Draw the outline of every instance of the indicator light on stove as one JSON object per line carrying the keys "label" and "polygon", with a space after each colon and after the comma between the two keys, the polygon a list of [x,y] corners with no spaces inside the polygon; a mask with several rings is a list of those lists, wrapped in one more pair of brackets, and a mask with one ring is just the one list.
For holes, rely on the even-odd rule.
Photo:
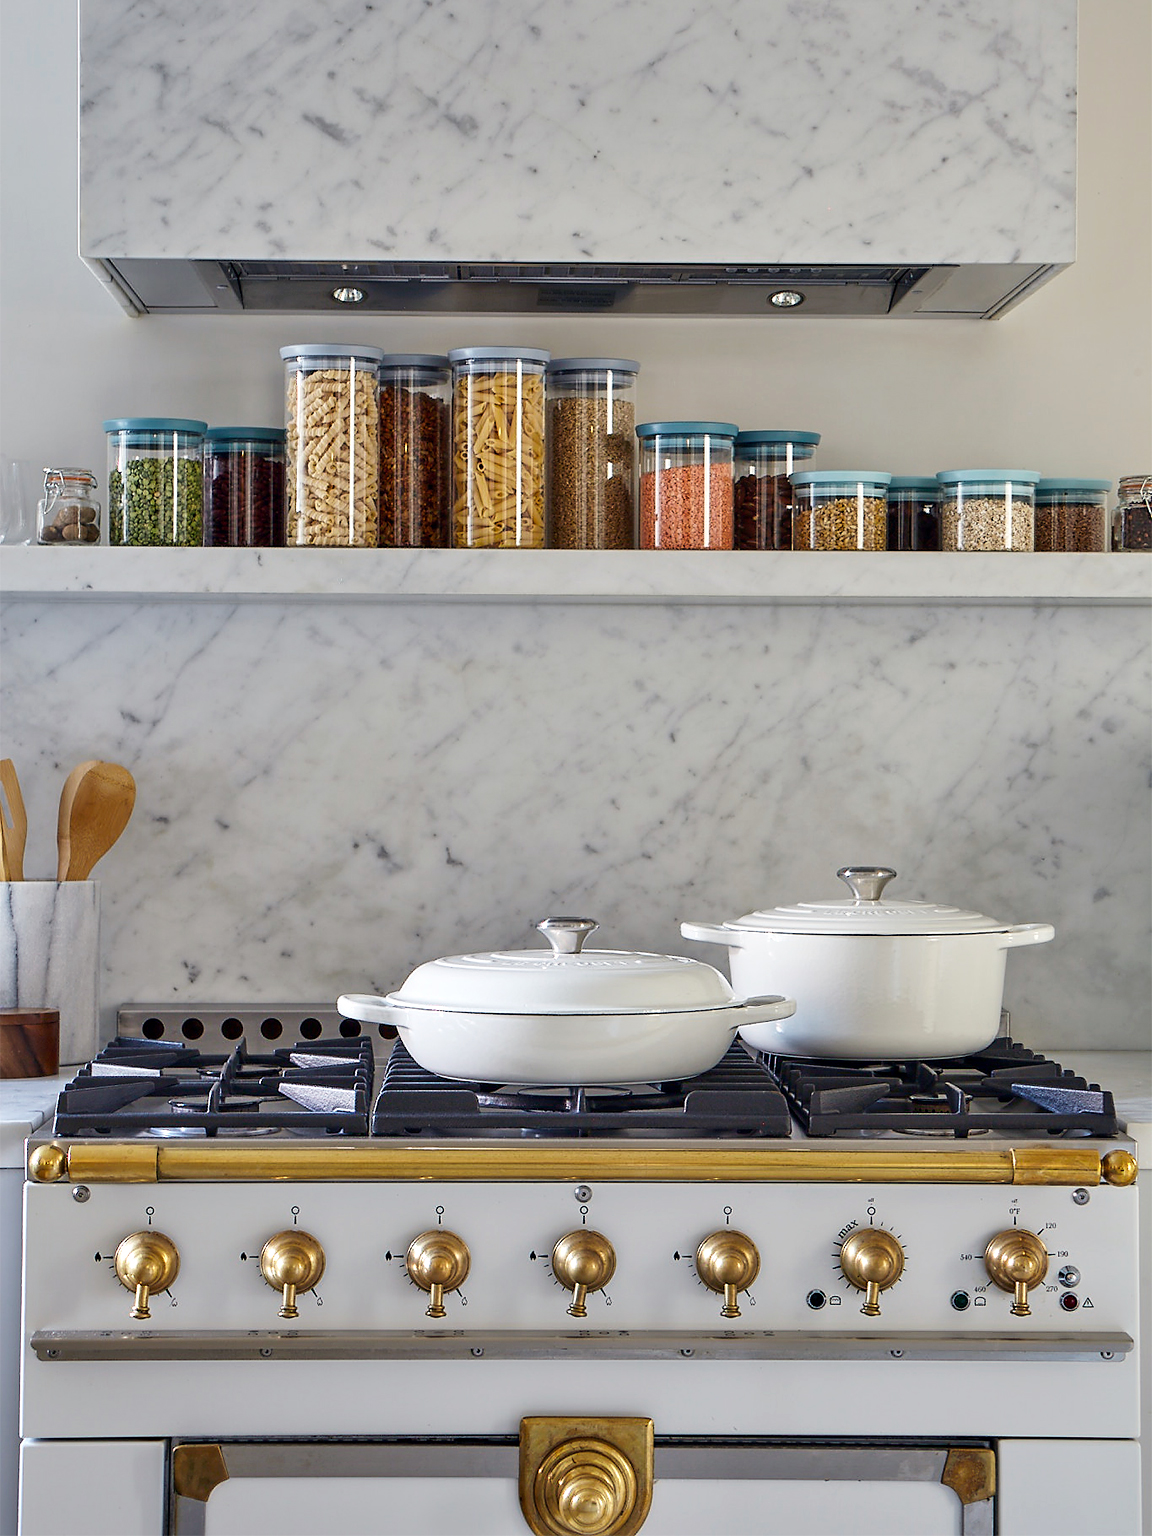
{"label": "indicator light on stove", "polygon": [[760,1267],[760,1257],[754,1241],[739,1231],[726,1229],[713,1232],[700,1243],[695,1256],[696,1269],[705,1286],[725,1296],[720,1315],[728,1320],[741,1316],[737,1295],[749,1288],[756,1278]]}
{"label": "indicator light on stove", "polygon": [[1079,1299],[1073,1292],[1066,1292],[1060,1296],[1059,1301],[1061,1308],[1066,1311],[1073,1311],[1077,1309],[1079,1305]]}
{"label": "indicator light on stove", "polygon": [[134,1320],[150,1319],[149,1301],[150,1295],[167,1290],[177,1277],[179,1269],[179,1252],[170,1238],[157,1231],[139,1231],[126,1236],[117,1246],[114,1257],[114,1267],[121,1284],[135,1295],[130,1315]]}
{"label": "indicator light on stove", "polygon": [[1022,1228],[1013,1228],[1000,1231],[989,1241],[984,1254],[985,1267],[990,1278],[999,1288],[1013,1293],[1012,1315],[1024,1317],[1030,1315],[1028,1292],[1044,1281],[1048,1267],[1048,1253],[1041,1239],[1032,1232]]}
{"label": "indicator light on stove", "polygon": [[464,1241],[453,1232],[437,1229],[424,1232],[414,1239],[408,1249],[405,1262],[409,1278],[421,1289],[429,1293],[429,1302],[425,1316],[440,1319],[446,1315],[443,1299],[445,1294],[459,1289],[467,1277],[470,1267],[470,1253]]}
{"label": "indicator light on stove", "polygon": [[260,1254],[259,1266],[262,1277],[270,1287],[283,1293],[279,1316],[285,1319],[295,1319],[299,1316],[296,1304],[298,1295],[313,1289],[324,1273],[325,1257],[321,1244],[308,1233],[298,1228],[279,1232],[265,1242]]}
{"label": "indicator light on stove", "polygon": [[588,1229],[580,1229],[568,1233],[557,1241],[551,1254],[551,1268],[557,1280],[572,1291],[572,1299],[567,1309],[569,1316],[582,1319],[587,1316],[586,1301],[588,1293],[602,1290],[614,1276],[617,1258],[612,1244],[601,1233]]}
{"label": "indicator light on stove", "polygon": [[967,1310],[971,1304],[971,1299],[969,1293],[965,1291],[955,1291],[950,1298],[951,1305],[954,1310],[961,1311]]}
{"label": "indicator light on stove", "polygon": [[870,1227],[855,1230],[842,1244],[839,1259],[841,1271],[850,1284],[865,1292],[865,1300],[860,1311],[866,1316],[880,1316],[879,1295],[900,1280],[906,1258],[899,1242],[887,1229]]}
{"label": "indicator light on stove", "polygon": [[824,1291],[818,1289],[814,1289],[808,1292],[806,1299],[807,1304],[810,1309],[817,1310],[822,1309],[827,1303],[827,1297]]}

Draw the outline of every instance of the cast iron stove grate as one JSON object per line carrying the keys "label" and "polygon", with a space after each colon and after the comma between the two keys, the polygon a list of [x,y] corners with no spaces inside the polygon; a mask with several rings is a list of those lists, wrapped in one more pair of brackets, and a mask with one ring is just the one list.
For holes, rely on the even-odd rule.
{"label": "cast iron stove grate", "polygon": [[827,1136],[847,1131],[947,1132],[959,1137],[988,1130],[1035,1135],[1071,1133],[1111,1135],[1119,1130],[1112,1094],[1009,1039],[999,1039],[984,1050],[968,1056],[925,1062],[816,1061],[770,1054],[760,1058],[777,1078],[793,1113],[808,1136]]}
{"label": "cast iron stove grate", "polygon": [[242,1039],[230,1054],[210,1054],[182,1044],[117,1038],[74,1077],[58,1097],[53,1134],[74,1136],[101,1135],[257,1134],[284,1131],[366,1136],[373,1081],[373,1053],[369,1039],[317,1039],[259,1054],[251,1053]]}
{"label": "cast iron stove grate", "polygon": [[472,1135],[515,1130],[527,1135],[571,1136],[638,1132],[698,1136],[740,1135],[785,1138],[792,1132],[787,1104],[770,1072],[736,1042],[716,1066],[693,1078],[627,1089],[577,1088],[554,1090],[447,1080],[428,1071],[416,1063],[399,1040],[392,1049],[373,1114],[372,1134],[385,1136]]}

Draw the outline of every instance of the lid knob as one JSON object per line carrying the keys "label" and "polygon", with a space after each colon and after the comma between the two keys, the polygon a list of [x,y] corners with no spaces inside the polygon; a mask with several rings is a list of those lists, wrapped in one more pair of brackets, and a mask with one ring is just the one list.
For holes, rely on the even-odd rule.
{"label": "lid knob", "polygon": [[533,925],[549,940],[555,956],[579,954],[586,939],[599,925],[596,921],[585,918],[565,916],[549,916]]}
{"label": "lid knob", "polygon": [[887,884],[896,877],[896,871],[888,868],[878,867],[850,866],[838,870],[837,874],[850,888],[857,903],[878,903]]}

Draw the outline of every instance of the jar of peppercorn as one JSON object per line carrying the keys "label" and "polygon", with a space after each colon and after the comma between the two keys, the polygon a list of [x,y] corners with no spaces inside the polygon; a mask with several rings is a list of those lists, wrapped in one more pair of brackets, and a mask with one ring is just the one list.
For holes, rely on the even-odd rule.
{"label": "jar of peppercorn", "polygon": [[701,421],[647,422],[636,427],[640,454],[640,547],[647,549],[731,549],[733,545],[733,478],[734,444],[739,428],[731,423]]}
{"label": "jar of peppercorn", "polygon": [[1107,497],[1112,488],[1112,481],[1096,479],[1047,479],[1041,478],[1035,487],[1034,550],[1045,552],[1103,552],[1108,550],[1110,542]]}
{"label": "jar of peppercorn", "polygon": [[282,429],[259,427],[213,427],[206,433],[205,468],[204,545],[216,546],[251,547],[282,547],[285,542],[285,482],[286,432]]}
{"label": "jar of peppercorn", "polygon": [[447,356],[424,354],[384,354],[379,366],[380,456],[380,545],[386,547],[447,547],[450,542],[450,493],[451,473],[450,438],[451,370]]}
{"label": "jar of peppercorn", "polygon": [[918,550],[939,551],[941,547],[940,512],[942,493],[940,483],[935,477],[900,476],[892,478],[888,486],[887,550]]}
{"label": "jar of peppercorn", "polygon": [[790,477],[800,462],[810,459],[820,441],[819,432],[776,430],[740,431],[735,440],[734,547],[739,550],[791,550],[793,490]]}
{"label": "jar of peppercorn", "polygon": [[1152,474],[1124,477],[1119,482],[1118,501],[1113,520],[1113,549],[1127,551],[1152,551]]}
{"label": "jar of peppercorn", "polygon": [[108,445],[108,494],[109,542],[114,545],[161,546],[201,546],[203,505],[202,454],[207,423],[190,418],[116,418],[103,423]]}

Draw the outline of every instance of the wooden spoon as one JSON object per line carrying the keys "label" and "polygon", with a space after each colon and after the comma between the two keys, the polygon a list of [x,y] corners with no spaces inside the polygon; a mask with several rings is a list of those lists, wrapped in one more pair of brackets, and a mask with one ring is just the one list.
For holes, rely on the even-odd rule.
{"label": "wooden spoon", "polygon": [[6,805],[0,807],[0,879],[7,881],[23,881],[23,861],[27,830],[27,818],[18,778],[11,759],[0,760],[0,785]]}
{"label": "wooden spoon", "polygon": [[91,759],[77,766],[68,777],[61,795],[58,822],[58,881],[85,880],[97,862],[111,847],[122,833],[131,815],[136,795],[136,786],[132,774],[121,765]]}

